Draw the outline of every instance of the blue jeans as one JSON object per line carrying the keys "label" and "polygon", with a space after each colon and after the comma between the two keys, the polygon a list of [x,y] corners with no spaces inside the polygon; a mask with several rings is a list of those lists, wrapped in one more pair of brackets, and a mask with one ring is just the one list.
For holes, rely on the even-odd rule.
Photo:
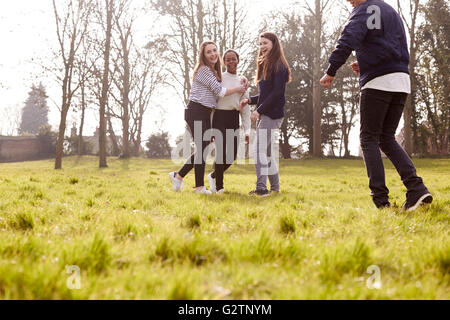
{"label": "blue jeans", "polygon": [[267,179],[268,177],[271,187],[271,191],[280,191],[279,173],[277,163],[279,156],[273,152],[273,144],[277,143],[276,138],[276,134],[282,123],[284,118],[277,119],[273,119],[261,114],[256,134],[255,166],[257,178],[256,189],[259,190],[267,190]]}
{"label": "blue jeans", "polygon": [[428,192],[421,178],[417,176],[415,167],[408,155],[395,139],[395,133],[402,115],[407,96],[407,93],[390,92],[372,89],[366,89],[361,92],[360,105],[360,116],[361,120],[360,141],[369,180],[369,185],[375,206],[379,207],[389,203],[388,197],[389,191],[385,183],[385,173],[380,151],[380,148],[393,164],[400,176],[407,190],[407,198]]}

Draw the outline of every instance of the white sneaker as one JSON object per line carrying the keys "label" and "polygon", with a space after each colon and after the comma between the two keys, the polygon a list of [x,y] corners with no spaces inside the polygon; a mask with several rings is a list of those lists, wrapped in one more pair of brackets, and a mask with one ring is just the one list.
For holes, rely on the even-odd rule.
{"label": "white sneaker", "polygon": [[208,179],[211,192],[217,193],[215,192],[217,192],[216,185],[216,179],[212,178],[212,173],[210,173],[207,177]]}
{"label": "white sneaker", "polygon": [[183,184],[182,180],[177,179],[176,176],[176,172],[170,172],[169,175],[170,179],[172,183],[173,191],[181,191],[183,188]]}
{"label": "white sneaker", "polygon": [[199,190],[195,189],[194,193],[200,194],[211,195],[212,193],[211,191],[206,189],[206,187],[203,187],[203,188]]}
{"label": "white sneaker", "polygon": [[223,189],[221,189],[215,193],[219,194],[222,194],[226,193],[225,189],[221,188]]}

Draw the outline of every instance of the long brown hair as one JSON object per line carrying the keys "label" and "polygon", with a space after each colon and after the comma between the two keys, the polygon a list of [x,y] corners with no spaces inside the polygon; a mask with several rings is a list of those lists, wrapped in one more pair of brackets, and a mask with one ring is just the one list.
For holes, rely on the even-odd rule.
{"label": "long brown hair", "polygon": [[214,73],[218,81],[221,82],[222,80],[222,75],[221,60],[220,55],[218,59],[212,70],[210,67],[205,55],[205,52],[206,46],[211,44],[215,46],[218,49],[217,45],[214,42],[210,41],[206,41],[202,43],[200,47],[200,51],[198,56],[198,60],[197,64],[194,69],[194,73],[193,77],[194,79],[200,67],[205,66],[206,66],[211,69],[212,72]]}
{"label": "long brown hair", "polygon": [[291,82],[291,71],[286,59],[284,53],[283,49],[278,38],[274,33],[269,32],[265,32],[260,35],[260,38],[264,38],[269,40],[273,43],[273,47],[268,55],[269,56],[264,56],[259,48],[257,59],[256,81],[257,85],[262,79],[266,80],[270,80],[272,71],[275,66],[275,72],[279,72],[278,71],[281,62],[288,71],[288,75],[286,79],[286,83]]}

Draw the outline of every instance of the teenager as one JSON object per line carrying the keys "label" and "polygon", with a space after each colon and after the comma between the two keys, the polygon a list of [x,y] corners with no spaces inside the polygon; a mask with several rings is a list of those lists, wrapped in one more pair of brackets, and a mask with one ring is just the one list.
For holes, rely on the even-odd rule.
{"label": "teenager", "polygon": [[407,154],[395,140],[395,133],[402,115],[407,95],[411,93],[409,73],[409,55],[406,36],[402,20],[398,14],[390,5],[380,0],[348,0],[354,8],[335,49],[329,59],[330,66],[320,82],[326,88],[331,87],[337,71],[347,60],[352,51],[356,50],[357,62],[352,65],[354,72],[360,75],[361,96],[360,101],[360,120],[361,124],[360,141],[368,176],[372,199],[377,208],[391,207],[388,196],[389,191],[385,183],[385,173],[380,152],[380,148],[395,166],[407,190],[406,195],[406,200],[403,207],[406,211],[413,211],[422,204],[431,203],[433,199],[422,180],[416,173],[416,168]]}
{"label": "teenager", "polygon": [[251,121],[257,121],[255,164],[257,178],[256,189],[250,192],[250,195],[266,196],[270,194],[267,188],[267,177],[271,186],[271,192],[280,192],[279,174],[275,156],[272,152],[272,140],[283,121],[285,114],[284,108],[286,99],[285,96],[286,84],[290,82],[291,78],[291,72],[283,52],[283,49],[278,38],[274,33],[264,32],[259,36],[259,50],[257,59],[256,82],[258,86],[259,94],[243,101],[240,106],[243,107],[247,104],[256,105],[256,109],[251,116]]}
{"label": "teenager", "polygon": [[210,143],[210,139],[205,139],[205,132],[211,129],[211,111],[218,106],[218,98],[238,93],[242,94],[246,92],[247,86],[241,84],[233,88],[224,88],[221,84],[222,78],[221,63],[218,52],[217,45],[213,42],[208,41],[201,44],[199,55],[198,62],[194,70],[193,81],[188,105],[185,111],[185,119],[188,128],[193,138],[195,146],[195,152],[178,172],[171,172],[169,175],[172,185],[174,191],[180,191],[183,187],[183,179],[194,167],[196,186],[194,192],[201,194],[212,194],[204,185],[204,178],[205,164],[204,151]]}
{"label": "teenager", "polygon": [[[218,107],[213,113],[212,127],[220,133],[221,139],[216,139],[216,160],[214,164],[214,171],[208,175],[210,190],[220,194],[225,192],[223,183],[224,173],[233,163],[236,159],[237,155],[239,139],[239,115],[241,116],[247,145],[249,141],[250,129],[251,122],[250,119],[250,108],[240,108],[240,101],[250,98],[248,92],[243,94],[239,93],[219,98]],[[242,77],[237,74],[237,68],[240,61],[239,54],[235,51],[230,49],[225,52],[223,57],[223,61],[226,68],[226,72],[222,74],[222,86],[226,88],[232,88],[240,85]]]}

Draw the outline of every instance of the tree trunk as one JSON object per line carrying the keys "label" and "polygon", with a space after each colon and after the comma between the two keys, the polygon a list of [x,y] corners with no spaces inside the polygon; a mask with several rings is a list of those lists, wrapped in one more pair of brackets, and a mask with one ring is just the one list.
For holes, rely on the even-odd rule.
{"label": "tree trunk", "polygon": [[107,168],[106,143],[106,131],[105,110],[108,98],[108,90],[109,84],[108,80],[109,70],[110,50],[111,44],[112,22],[113,0],[105,0],[107,14],[106,37],[104,56],[104,66],[102,84],[102,92],[99,111],[100,116],[99,133],[99,168]]}
{"label": "tree trunk", "polygon": [[289,138],[287,130],[287,124],[285,120],[283,123],[283,124],[280,129],[280,133],[281,137],[280,136],[279,143],[281,148],[281,152],[283,157],[283,159],[291,159],[291,147],[289,143]]}
{"label": "tree trunk", "polygon": [[134,155],[137,156],[139,156],[140,146],[141,148],[142,136],[142,127],[143,123],[144,107],[142,106],[140,106],[139,111],[138,126],[137,131],[137,135],[135,143]]}
{"label": "tree trunk", "polygon": [[84,153],[83,142],[83,134],[85,115],[86,104],[85,99],[85,91],[84,82],[81,88],[81,118],[79,130],[78,147],[78,155],[80,155],[80,156]]}
{"label": "tree trunk", "polygon": [[321,125],[322,111],[321,106],[321,93],[319,85],[320,75],[320,67],[321,45],[322,17],[321,11],[320,0],[316,0],[315,3],[315,47],[313,67],[313,155],[316,157],[322,157]]}
{"label": "tree trunk", "polygon": [[120,152],[120,150],[117,142],[117,138],[114,132],[111,121],[111,118],[108,114],[107,119],[108,131],[110,139],[112,146],[112,155],[114,156],[118,156]]}
{"label": "tree trunk", "polygon": [[[56,170],[62,169],[62,165],[63,149],[65,135],[66,125],[66,121],[68,110],[67,102],[63,102],[63,103],[60,122],[58,136],[57,144],[56,148],[55,167]],[[65,101],[65,95],[62,100]]]}

